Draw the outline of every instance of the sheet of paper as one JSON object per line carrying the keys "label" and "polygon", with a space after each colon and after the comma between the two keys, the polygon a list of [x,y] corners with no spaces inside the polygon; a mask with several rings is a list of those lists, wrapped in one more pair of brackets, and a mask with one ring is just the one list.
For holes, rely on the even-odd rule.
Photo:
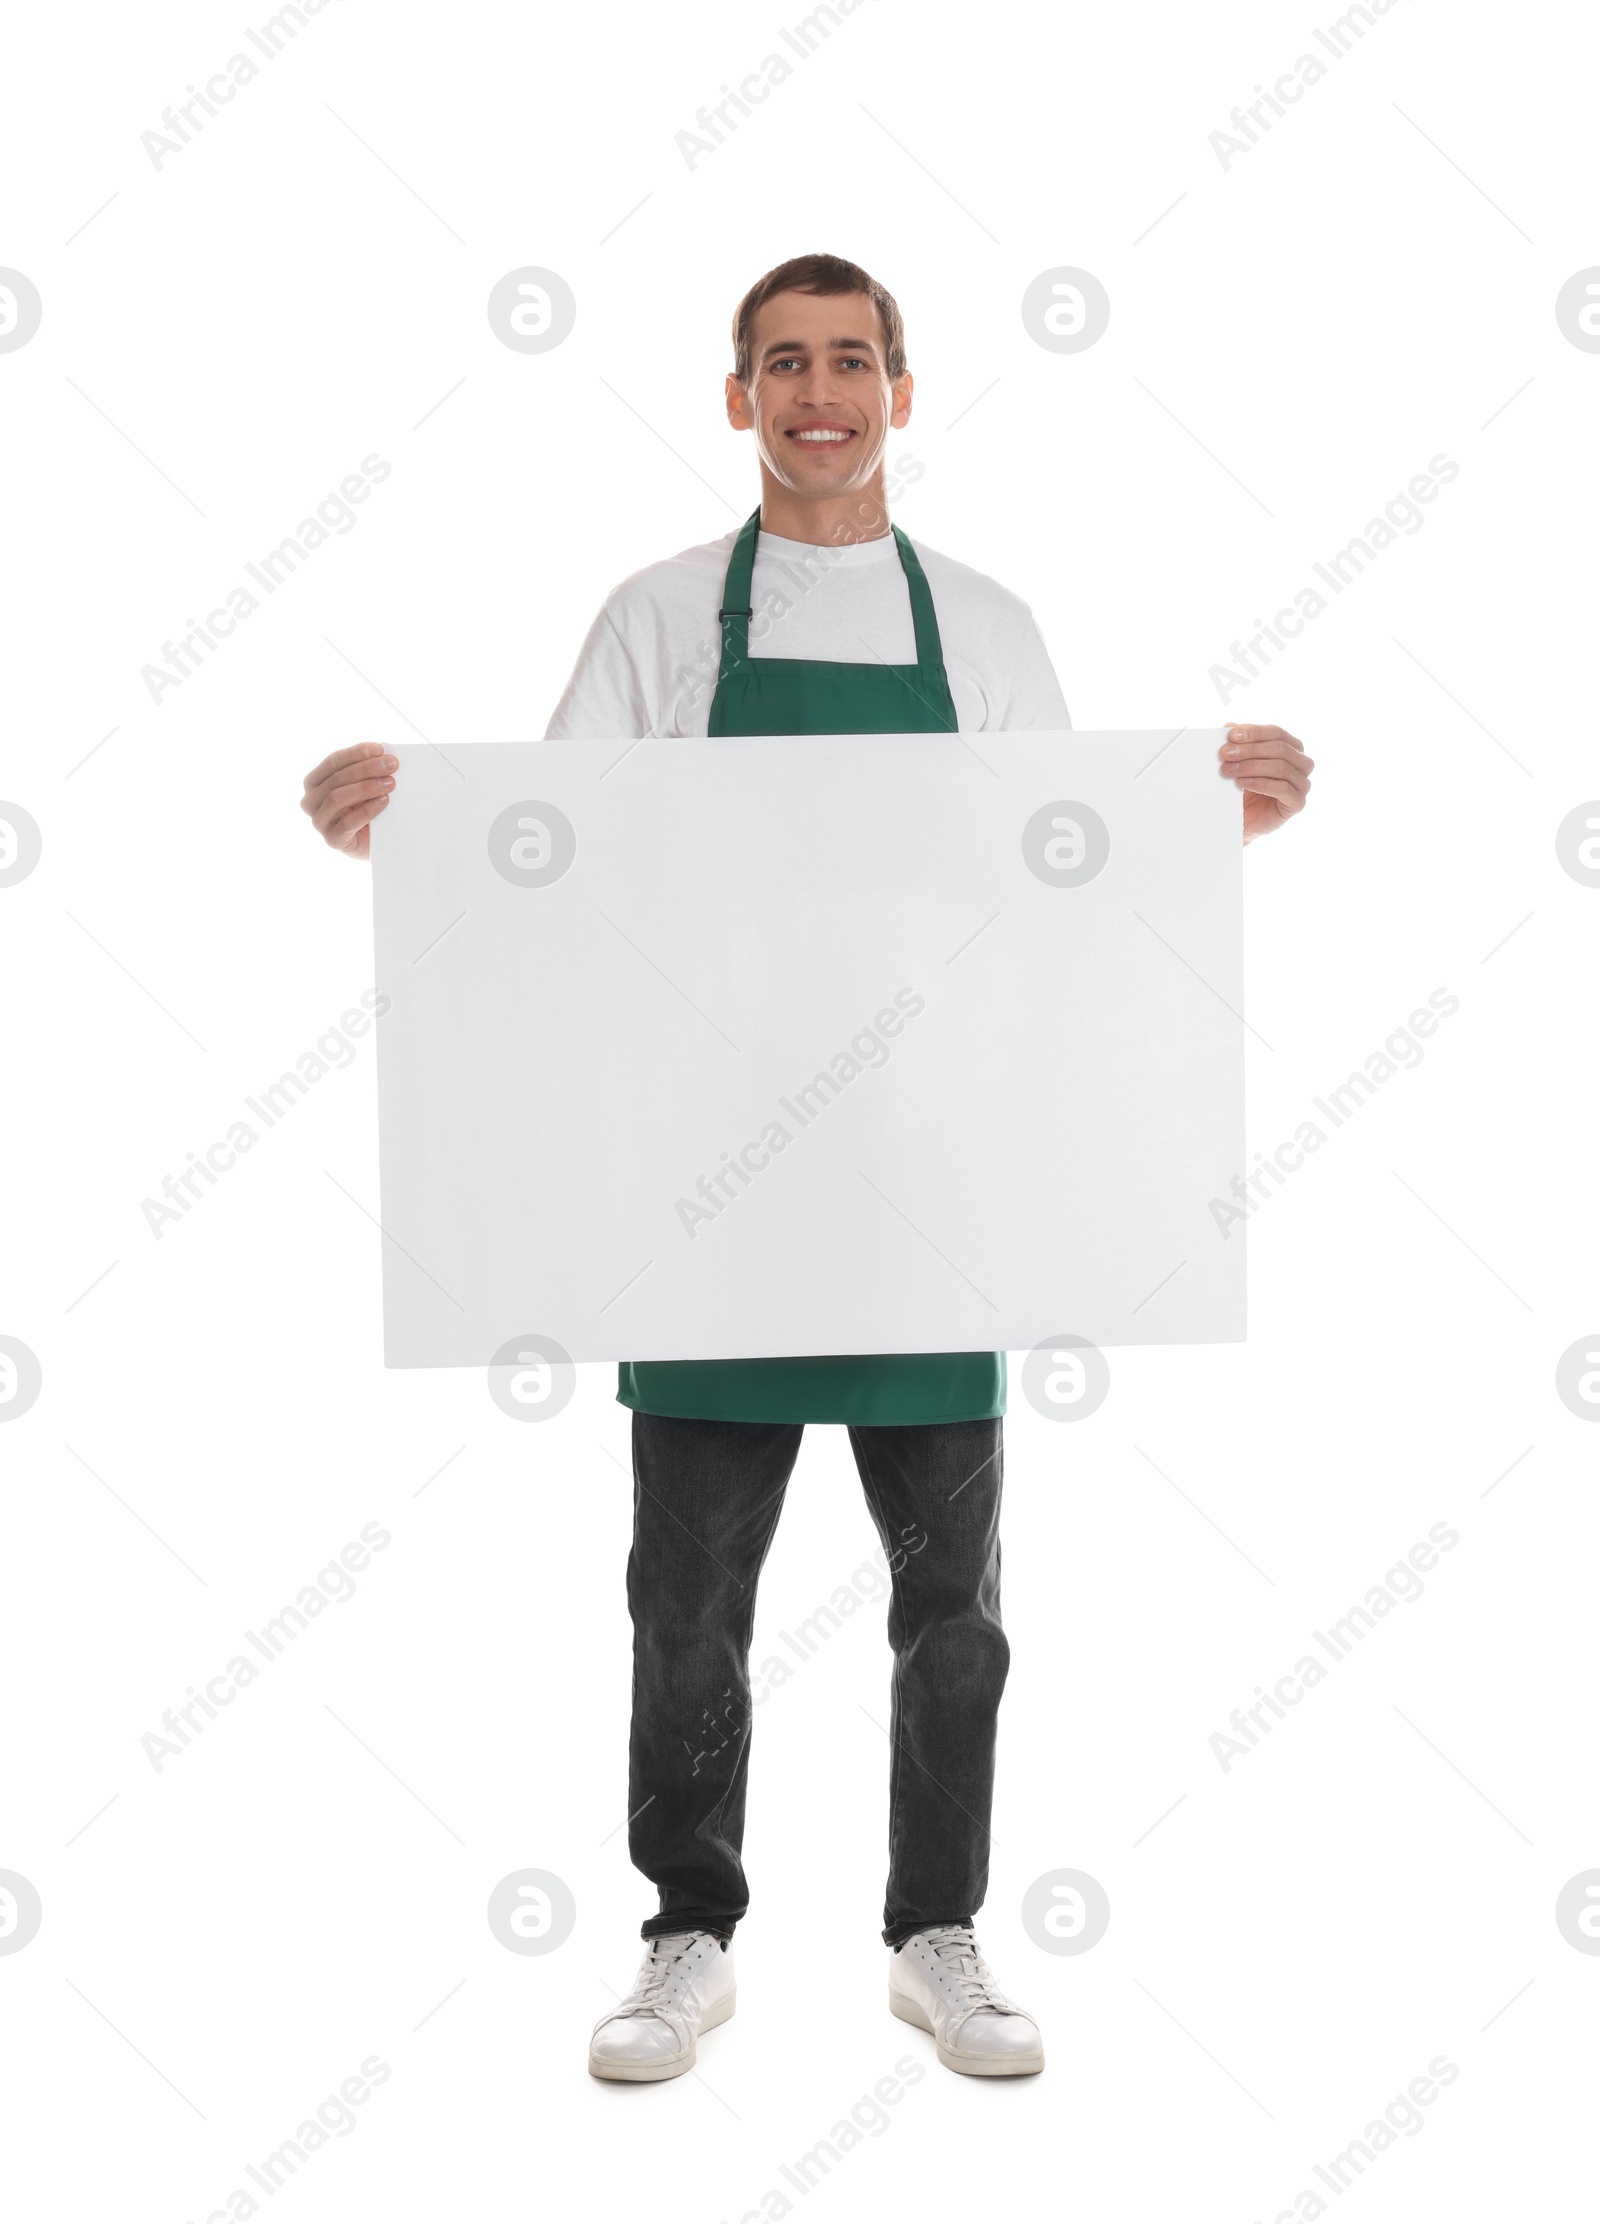
{"label": "sheet of paper", "polygon": [[1240,798],[1217,766],[1218,730],[400,746],[397,787],[373,835],[377,984],[391,1001],[378,1040],[386,1361],[393,1366],[485,1366],[515,1339],[542,1339],[573,1361],[1030,1348],[1071,1333],[1101,1344],[1241,1339],[1245,1326],[1244,1229],[1217,1208],[1244,1170]]}

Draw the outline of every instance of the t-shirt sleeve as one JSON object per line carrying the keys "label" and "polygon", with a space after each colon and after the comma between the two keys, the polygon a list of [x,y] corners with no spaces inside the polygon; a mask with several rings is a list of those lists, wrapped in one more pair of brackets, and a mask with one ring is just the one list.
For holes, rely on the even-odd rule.
{"label": "t-shirt sleeve", "polygon": [[1071,720],[1051,659],[1035,621],[1029,612],[1019,644],[1008,665],[1008,686],[1000,717],[996,723],[999,730],[1070,730]]}
{"label": "t-shirt sleeve", "polygon": [[644,738],[651,730],[651,715],[638,671],[607,609],[603,607],[590,629],[565,690],[546,728],[546,739],[579,739]]}

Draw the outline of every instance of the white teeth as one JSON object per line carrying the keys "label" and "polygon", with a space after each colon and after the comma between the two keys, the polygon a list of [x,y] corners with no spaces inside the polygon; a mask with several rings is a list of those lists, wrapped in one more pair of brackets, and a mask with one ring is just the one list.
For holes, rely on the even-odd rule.
{"label": "white teeth", "polygon": [[840,443],[852,436],[845,432],[814,430],[816,431],[798,431],[792,436],[799,440],[810,443]]}

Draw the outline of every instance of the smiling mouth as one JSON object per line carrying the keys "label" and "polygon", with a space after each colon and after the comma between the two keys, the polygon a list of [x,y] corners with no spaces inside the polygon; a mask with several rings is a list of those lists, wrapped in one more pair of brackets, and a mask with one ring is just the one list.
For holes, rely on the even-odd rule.
{"label": "smiling mouth", "polygon": [[789,429],[785,434],[786,439],[803,444],[818,446],[843,446],[857,437],[852,429],[840,427],[806,427]]}

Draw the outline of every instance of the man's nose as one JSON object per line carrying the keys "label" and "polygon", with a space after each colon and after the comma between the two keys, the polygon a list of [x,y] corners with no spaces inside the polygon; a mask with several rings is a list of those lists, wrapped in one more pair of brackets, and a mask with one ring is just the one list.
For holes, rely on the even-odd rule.
{"label": "man's nose", "polygon": [[839,397],[834,385],[832,369],[825,365],[814,365],[801,377],[794,397],[798,405],[821,414],[837,405]]}

